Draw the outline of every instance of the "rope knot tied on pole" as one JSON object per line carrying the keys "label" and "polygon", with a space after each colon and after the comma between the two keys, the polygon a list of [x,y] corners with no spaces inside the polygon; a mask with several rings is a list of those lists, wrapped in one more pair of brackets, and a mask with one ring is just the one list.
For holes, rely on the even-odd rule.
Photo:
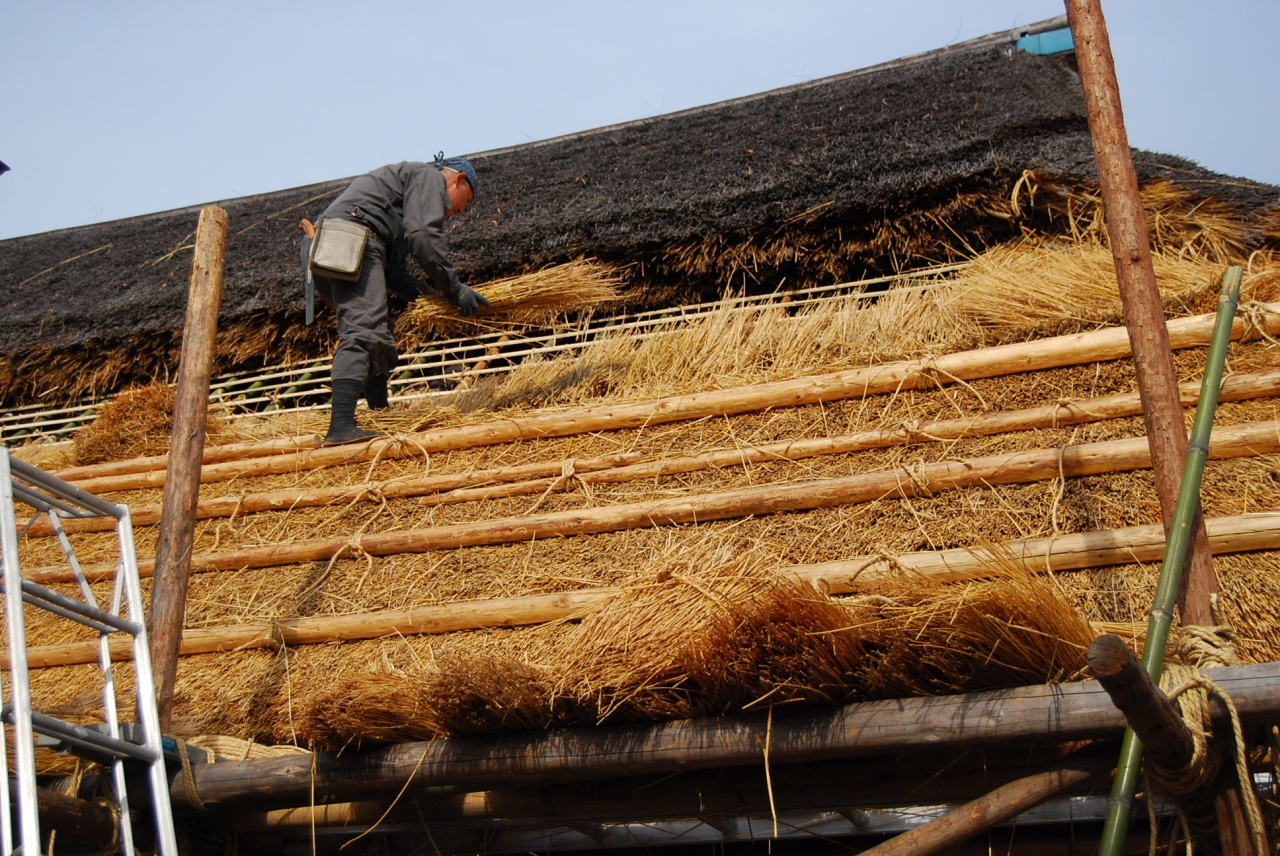
{"label": "rope knot tied on pole", "polygon": [[[1248,751],[1236,706],[1226,691],[1202,673],[1200,669],[1239,665],[1235,630],[1229,625],[1184,626],[1175,647],[1182,663],[1166,663],[1160,683],[1169,700],[1176,704],[1193,742],[1193,756],[1185,768],[1175,769],[1164,768],[1151,757],[1147,758],[1146,773],[1150,786],[1181,804],[1194,794],[1206,792],[1217,779],[1221,755],[1214,746],[1209,698],[1216,697],[1228,711],[1232,726],[1233,758],[1249,831],[1257,853],[1267,852],[1264,822],[1248,768]],[[1187,818],[1179,809],[1179,818],[1185,829],[1202,828],[1215,822],[1215,818]],[[1152,820],[1153,847],[1156,829],[1152,802],[1148,799],[1148,813]]]}

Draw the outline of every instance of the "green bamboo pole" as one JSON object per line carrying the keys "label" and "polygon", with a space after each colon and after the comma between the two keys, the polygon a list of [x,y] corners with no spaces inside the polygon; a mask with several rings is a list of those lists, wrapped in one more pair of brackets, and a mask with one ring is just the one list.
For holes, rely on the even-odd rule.
{"label": "green bamboo pole", "polygon": [[[1233,321],[1238,303],[1243,269],[1232,265],[1225,273],[1211,342],[1175,511],[1168,534],[1168,543],[1149,620],[1142,663],[1155,684],[1159,684],[1191,531],[1191,525],[1197,506]],[[1127,831],[1142,758],[1143,747],[1130,727],[1125,733],[1115,779],[1109,800],[1108,814],[1098,856],[1120,856]]]}

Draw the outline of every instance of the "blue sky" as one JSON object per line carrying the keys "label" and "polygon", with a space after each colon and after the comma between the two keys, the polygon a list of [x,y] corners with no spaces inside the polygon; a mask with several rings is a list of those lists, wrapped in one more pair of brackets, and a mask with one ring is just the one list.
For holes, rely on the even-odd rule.
{"label": "blue sky", "polygon": [[[1060,0],[770,0],[647,0],[640,2],[585,0],[430,2],[248,2],[0,0],[0,158],[14,170],[0,178],[0,239],[356,175],[384,163],[490,149],[723,100],[861,67],[1062,14]],[[1280,184],[1280,2],[1276,0],[1104,0],[1132,145],[1185,156],[1217,171]]]}

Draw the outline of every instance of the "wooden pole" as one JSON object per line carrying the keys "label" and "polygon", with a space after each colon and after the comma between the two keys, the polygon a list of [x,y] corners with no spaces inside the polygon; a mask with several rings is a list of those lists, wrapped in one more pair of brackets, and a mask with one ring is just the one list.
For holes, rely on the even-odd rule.
{"label": "wooden pole", "polygon": [[[1193,739],[1178,710],[1158,689],[1132,650],[1118,637],[1104,634],[1091,644],[1088,654],[1090,668],[1141,742],[1150,762],[1171,770],[1185,769],[1190,765],[1193,755]],[[1242,801],[1241,786],[1233,764],[1222,763],[1217,778],[1195,793],[1176,800],[1196,838],[1213,849],[1219,842],[1223,853],[1247,853],[1262,856],[1267,850],[1257,850]],[[1229,760],[1234,750],[1231,746],[1223,754]]]}
{"label": "wooden pole", "polygon": [[1185,767],[1191,760],[1194,748],[1192,737],[1178,711],[1158,690],[1136,656],[1125,642],[1118,637],[1108,634],[1096,638],[1088,650],[1089,668],[1142,741],[1149,756],[1160,765],[1167,767]]}
{"label": "wooden pole", "polygon": [[[386,637],[445,633],[489,628],[521,626],[586,617],[619,592],[610,586],[568,592],[428,605],[337,616],[291,618],[277,622],[191,629],[184,632],[181,655],[217,653],[283,645],[295,646]],[[972,580],[1002,573],[1012,560],[1034,574],[1160,560],[1166,547],[1162,525],[1152,525],[1008,542],[997,547],[983,546],[860,558],[843,561],[783,568],[827,594],[851,594],[882,578],[899,574],[903,568],[944,581]],[[1219,554],[1280,549],[1280,511],[1209,519],[1211,547]],[[93,663],[98,656],[98,642],[88,641],[29,647],[28,663],[32,668]],[[111,653],[114,660],[128,659],[132,654],[125,638],[113,639]],[[7,667],[7,653],[0,660],[0,666]]]}
{"label": "wooden pole", "polygon": [[[288,489],[200,500],[196,508],[197,519],[237,516],[253,513],[284,510],[436,494],[457,497],[458,492],[476,486],[502,484],[524,479],[537,479],[561,475],[568,461],[554,462],[526,464],[456,473],[327,488]],[[575,474],[585,474],[639,462],[644,457],[638,453],[616,453],[572,461]],[[61,521],[65,532],[111,531],[114,527],[113,519],[86,518]],[[135,527],[158,522],[161,508],[155,506],[131,507],[131,519]],[[1276,371],[1274,379],[1263,381],[1261,386],[1249,385],[1263,395],[1280,392],[1280,371]],[[28,536],[46,536],[55,534],[52,525],[42,519],[31,526]],[[479,494],[467,498],[484,498]]]}
{"label": "wooden pole", "polygon": [[[644,461],[639,453],[619,453],[597,457],[469,471],[461,473],[330,488],[290,489],[204,499],[197,504],[196,517],[201,520],[262,512],[425,495],[424,504],[442,505],[516,495],[540,494],[549,489],[571,490],[575,480],[590,485],[616,483],[756,463],[799,460],[811,457],[1045,428],[1080,425],[1141,414],[1141,403],[1137,392],[1095,398],[1063,402],[1015,411],[994,412],[968,417],[819,438],[795,438],[757,446],[710,451],[701,454]],[[1280,395],[1280,369],[1268,372],[1237,375],[1222,383],[1220,401],[1238,401]],[[110,518],[67,519],[61,523],[66,532],[110,531],[115,523]],[[159,506],[135,506],[130,510],[134,528],[159,522]],[[27,537],[53,536],[53,526],[42,519],[27,529]],[[1188,382],[1178,387],[1184,404],[1195,402],[1201,384]],[[574,479],[562,478],[568,467],[573,469]]]}
{"label": "wooden pole", "polygon": [[[37,787],[37,802],[41,828],[47,830],[54,830],[67,836],[84,841],[101,843],[112,840],[116,827],[116,820],[111,810],[104,804],[88,801],[63,794],[45,787]],[[14,785],[10,790],[16,794],[18,789]]]}
{"label": "wooden pole", "polygon": [[1084,787],[1098,779],[1110,767],[1110,760],[1094,751],[1070,760],[1063,768],[1031,775],[1006,784],[971,802],[863,852],[867,856],[928,856],[945,851],[1062,793]]}
{"label": "wooden pole", "polygon": [[[1008,689],[951,696],[869,702],[822,709],[780,708],[770,722],[762,715],[518,733],[402,744],[367,752],[301,754],[262,760],[193,765],[192,773],[198,794],[207,806],[272,800],[276,806],[309,805],[313,800],[398,791],[405,787],[531,785],[732,766],[759,766],[768,731],[771,763],[788,764],[840,758],[877,756],[1032,743],[1054,743],[1119,736],[1126,722],[1096,681]],[[1280,663],[1206,670],[1208,675],[1231,696],[1244,722],[1272,721],[1280,710]],[[174,775],[170,798],[179,806],[189,805],[181,774]],[[1210,714],[1225,722],[1226,710],[1214,700]]]}
{"label": "wooden pole", "polygon": [[648,776],[617,778],[526,788],[489,789],[479,792],[450,788],[406,792],[389,813],[389,798],[317,805],[314,818],[310,806],[259,813],[236,811],[231,823],[243,837],[327,827],[344,827],[358,833],[386,815],[382,828],[425,818],[434,829],[518,822],[546,824],[577,823],[649,822],[672,818],[766,816],[771,812],[770,789],[777,811],[828,811],[856,807],[864,809],[961,802],[1055,764],[1073,763],[1055,748],[1037,746],[1007,751],[985,749],[981,766],[970,762],[963,752],[935,752],[894,757],[892,765],[879,758],[826,760],[794,765],[771,765],[772,790],[758,766],[685,772],[678,776]]}
{"label": "wooden pole", "polygon": [[[695,523],[848,505],[900,497],[907,498],[970,487],[1028,483],[1063,477],[1075,477],[1144,469],[1150,466],[1150,453],[1145,438],[1135,438],[906,467],[829,479],[742,488],[684,497],[494,519],[427,528],[325,538],[196,555],[189,561],[192,573],[280,566],[352,555],[356,549],[373,556],[525,542],[541,539]],[[1209,455],[1215,459],[1256,456],[1280,451],[1280,421],[1227,426],[1214,434]],[[40,584],[75,581],[71,571],[59,566],[31,568],[23,576]],[[91,581],[111,573],[115,565],[98,563],[81,568]],[[155,564],[142,559],[138,569],[145,577]]]}
{"label": "wooden pole", "polygon": [[[1142,743],[1149,761],[1169,770],[1186,769],[1192,761],[1194,749],[1193,739],[1178,710],[1157,688],[1137,657],[1123,640],[1113,635],[1103,635],[1094,640],[1088,651],[1088,662],[1091,670]],[[1216,843],[1218,829],[1213,788],[1211,784],[1200,792],[1178,801],[1179,808],[1187,818],[1191,831],[1200,841]]]}
{"label": "wooden pole", "polygon": [[[1126,133],[1108,35],[1099,0],[1066,0],[1094,149],[1107,227],[1143,405],[1144,422],[1151,447],[1157,492],[1166,530],[1172,522],[1187,448],[1187,432],[1177,392],[1177,375],[1152,261],[1148,231]],[[1218,589],[1205,532],[1202,513],[1197,509],[1193,522],[1180,604],[1184,624],[1213,625],[1209,599]]]}
{"label": "wooden pole", "polygon": [[[363,445],[332,447],[204,466],[201,477],[204,482],[289,473],[329,466],[426,456],[430,454],[528,440],[577,435],[593,432],[648,427],[713,416],[727,416],[776,408],[810,405],[897,391],[1129,357],[1132,348],[1124,328],[1108,328],[1089,332],[952,354],[926,360],[910,360],[795,379],[619,405],[602,405],[579,410],[507,417],[489,422],[422,432],[401,440],[375,440]],[[1169,339],[1175,349],[1207,345],[1213,332],[1214,314],[1168,321]],[[144,472],[135,474],[78,481],[75,485],[91,492],[117,491],[163,487],[165,473]],[[1269,334],[1280,333],[1280,303],[1262,305],[1257,315],[1259,328]],[[1233,338],[1242,338],[1253,332],[1250,321],[1239,319],[1233,327]]]}
{"label": "wooden pole", "polygon": [[194,533],[196,505],[198,501],[208,407],[208,391],[213,365],[218,310],[222,294],[229,217],[223,209],[212,205],[200,212],[176,391],[172,434],[156,553],[155,574],[148,625],[152,665],[161,729],[168,729],[185,613],[185,604]]}
{"label": "wooden pole", "polygon": [[[319,448],[319,435],[303,435],[295,437],[212,446],[204,449],[202,463],[207,464],[235,460],[241,460]],[[169,454],[162,454],[67,468],[58,471],[53,474],[66,481],[76,481],[165,470],[168,464]]]}

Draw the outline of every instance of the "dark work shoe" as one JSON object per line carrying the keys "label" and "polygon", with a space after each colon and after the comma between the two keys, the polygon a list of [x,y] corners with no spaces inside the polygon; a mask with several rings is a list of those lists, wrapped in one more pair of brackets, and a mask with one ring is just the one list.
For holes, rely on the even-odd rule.
{"label": "dark work shoe", "polygon": [[360,442],[384,436],[380,433],[362,430],[355,423],[355,409],[364,384],[360,380],[348,379],[335,379],[332,384],[333,391],[330,427],[321,445],[332,446]]}
{"label": "dark work shoe", "polygon": [[387,436],[381,432],[364,430],[352,424],[348,426],[339,426],[331,427],[323,440],[322,445],[328,447],[356,443],[381,438]]}
{"label": "dark work shoe", "polygon": [[389,390],[388,386],[389,376],[385,375],[368,376],[363,389],[364,397],[369,408],[375,410],[389,409]]}

